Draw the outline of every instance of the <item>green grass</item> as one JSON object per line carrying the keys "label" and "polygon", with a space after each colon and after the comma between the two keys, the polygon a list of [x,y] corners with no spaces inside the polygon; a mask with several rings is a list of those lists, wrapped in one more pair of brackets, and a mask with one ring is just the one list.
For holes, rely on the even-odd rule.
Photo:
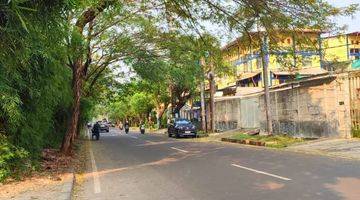
{"label": "green grass", "polygon": [[237,134],[232,136],[231,139],[245,140],[258,141],[265,142],[265,146],[275,148],[283,148],[291,145],[297,143],[305,141],[302,139],[290,137],[285,135],[281,135],[265,136],[255,135],[253,136],[241,133],[239,133]]}
{"label": "green grass", "polygon": [[360,138],[360,129],[352,129],[352,136],[356,138]]}
{"label": "green grass", "polygon": [[203,137],[208,137],[208,134],[203,131],[198,131],[197,133],[197,137],[200,137],[198,138]]}

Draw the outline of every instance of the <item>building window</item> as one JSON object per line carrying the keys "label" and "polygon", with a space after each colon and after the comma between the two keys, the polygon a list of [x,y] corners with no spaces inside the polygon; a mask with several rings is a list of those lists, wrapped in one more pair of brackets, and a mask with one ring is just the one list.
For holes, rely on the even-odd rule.
{"label": "building window", "polygon": [[350,49],[350,55],[353,59],[358,60],[360,59],[360,49],[358,48],[354,49]]}
{"label": "building window", "polygon": [[277,79],[279,80],[279,84],[285,83],[287,81],[284,79]]}

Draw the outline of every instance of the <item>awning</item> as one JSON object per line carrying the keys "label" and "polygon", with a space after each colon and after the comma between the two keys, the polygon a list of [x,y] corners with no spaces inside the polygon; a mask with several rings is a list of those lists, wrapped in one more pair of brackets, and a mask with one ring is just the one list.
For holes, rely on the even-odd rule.
{"label": "awning", "polygon": [[354,62],[353,60],[352,67],[354,69],[359,69],[360,67],[360,60],[355,60]]}
{"label": "awning", "polygon": [[300,75],[307,76],[316,75],[327,74],[328,72],[328,71],[318,67],[319,68],[307,68],[296,71],[291,72],[289,71],[272,71],[273,74],[277,76],[289,76],[298,74]]}
{"label": "awning", "polygon": [[243,73],[238,76],[238,81],[240,81],[252,78],[260,74],[262,72],[250,72],[246,73]]}

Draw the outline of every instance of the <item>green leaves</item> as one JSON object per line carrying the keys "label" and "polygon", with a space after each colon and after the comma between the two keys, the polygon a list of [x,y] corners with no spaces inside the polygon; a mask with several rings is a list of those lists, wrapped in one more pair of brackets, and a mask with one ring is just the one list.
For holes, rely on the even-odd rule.
{"label": "green leaves", "polygon": [[67,120],[66,113],[69,113],[72,98],[71,91],[71,71],[65,66],[66,54],[65,42],[66,20],[61,14],[67,5],[60,3],[64,1],[51,1],[47,0],[33,1],[18,0],[9,2],[0,6],[0,13],[4,14],[7,21],[0,31],[0,133],[4,135],[7,139],[0,138],[0,175],[2,179],[9,175],[14,175],[28,165],[23,161],[29,159],[37,160],[41,150],[45,147],[58,147],[63,135]]}
{"label": "green leaves", "polygon": [[29,153],[22,148],[17,147],[13,145],[8,141],[6,137],[0,134],[0,182],[4,181],[7,177],[11,175],[15,178],[17,178],[28,169],[29,169]]}
{"label": "green leaves", "polygon": [[130,100],[129,104],[134,112],[135,114],[140,115],[148,114],[153,108],[154,105],[150,96],[144,92],[140,92],[133,95]]}

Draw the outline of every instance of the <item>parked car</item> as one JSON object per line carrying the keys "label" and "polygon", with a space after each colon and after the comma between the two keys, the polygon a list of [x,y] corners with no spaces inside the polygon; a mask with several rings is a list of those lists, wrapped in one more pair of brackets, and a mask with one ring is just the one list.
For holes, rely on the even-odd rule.
{"label": "parked car", "polygon": [[109,132],[109,125],[107,123],[101,122],[100,125],[100,130],[103,132]]}
{"label": "parked car", "polygon": [[183,137],[191,136],[192,137],[196,137],[197,133],[196,132],[196,128],[189,120],[181,118],[177,118],[179,119],[173,119],[168,125],[168,136],[170,137],[175,136],[176,138]]}

